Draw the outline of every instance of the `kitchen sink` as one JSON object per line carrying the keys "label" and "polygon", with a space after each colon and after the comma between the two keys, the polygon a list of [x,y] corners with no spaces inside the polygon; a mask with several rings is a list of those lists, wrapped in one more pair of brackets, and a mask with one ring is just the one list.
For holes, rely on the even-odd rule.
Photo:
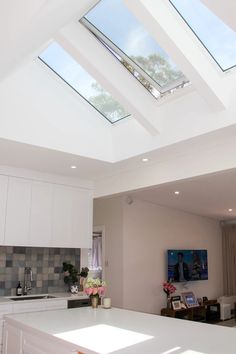
{"label": "kitchen sink", "polygon": [[11,300],[16,301],[25,301],[30,300],[47,299],[56,298],[55,296],[49,295],[39,295],[33,296],[34,295],[30,296],[20,296],[8,298]]}

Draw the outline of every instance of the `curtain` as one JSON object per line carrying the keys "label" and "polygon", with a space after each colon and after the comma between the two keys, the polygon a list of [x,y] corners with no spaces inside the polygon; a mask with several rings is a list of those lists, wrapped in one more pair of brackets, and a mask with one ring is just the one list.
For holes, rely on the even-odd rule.
{"label": "curtain", "polygon": [[229,296],[234,295],[236,295],[236,225],[234,224],[226,224],[222,226],[223,238],[222,243],[223,257],[223,274],[224,294]]}
{"label": "curtain", "polygon": [[96,237],[93,237],[92,251],[92,265],[91,263],[92,269],[97,269],[102,268],[102,237],[97,236],[98,237],[94,236]]}

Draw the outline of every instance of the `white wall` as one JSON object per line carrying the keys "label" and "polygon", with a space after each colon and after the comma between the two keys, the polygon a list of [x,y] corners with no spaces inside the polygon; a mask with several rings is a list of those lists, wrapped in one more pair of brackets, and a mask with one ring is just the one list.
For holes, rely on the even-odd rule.
{"label": "white wall", "polygon": [[[106,240],[109,246],[106,251],[109,259],[109,278],[114,279],[108,286],[114,305],[117,301],[117,293],[124,299],[118,303],[125,308],[159,314],[161,308],[166,305],[166,297],[162,289],[162,283],[167,277],[166,250],[171,248],[182,249],[208,249],[209,277],[208,281],[200,281],[188,283],[188,289],[183,289],[183,284],[178,284],[178,292],[187,291],[193,291],[197,297],[208,296],[208,298],[213,299],[221,295],[223,290],[222,277],[221,232],[218,221],[149,203],[135,199],[133,204],[129,205],[121,197],[117,198],[96,200],[94,212],[96,222],[102,222],[105,226]],[[123,268],[123,276],[121,276],[121,268]]]}
{"label": "white wall", "polygon": [[[159,313],[161,308],[165,306],[166,302],[166,297],[162,289],[162,282],[167,279],[166,249],[208,249],[209,275],[209,280],[205,281],[189,282],[187,291],[193,291],[197,297],[208,296],[211,300],[222,294],[222,265],[221,242],[221,233],[219,222],[214,220],[179,211],[174,209],[162,207],[146,202],[140,201],[136,199],[132,205],[124,204],[124,303],[124,307],[132,309],[155,313]],[[178,291],[186,291],[182,285],[178,284]]]}
{"label": "white wall", "polygon": [[105,259],[106,266],[105,271],[105,279],[107,283],[107,287],[106,296],[111,296],[113,306],[119,307],[123,307],[123,268],[124,263],[123,256],[124,249],[123,244],[123,211],[122,204],[123,200],[121,197],[112,199],[96,200],[94,202],[94,226],[105,226],[105,250],[106,254]]}

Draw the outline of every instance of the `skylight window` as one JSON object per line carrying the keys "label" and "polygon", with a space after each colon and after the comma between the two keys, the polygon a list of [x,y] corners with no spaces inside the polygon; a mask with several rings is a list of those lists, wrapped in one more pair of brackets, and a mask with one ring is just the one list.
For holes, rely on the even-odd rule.
{"label": "skylight window", "polygon": [[188,81],[163,49],[158,44],[154,39],[145,29],[135,16],[131,13],[122,0],[102,0],[84,16],[81,22],[106,46],[127,69],[152,93],[154,97],[158,98],[164,93],[172,89],[183,85]]}
{"label": "skylight window", "polygon": [[190,28],[195,34],[213,58],[223,71],[229,70],[236,65],[236,33],[207,8],[200,0],[169,0]]}
{"label": "skylight window", "polygon": [[77,61],[72,58],[57,42],[53,42],[44,52],[40,54],[39,59],[47,65],[52,70],[74,90],[80,95],[89,103],[108,120],[112,123],[114,123],[128,116],[129,115],[119,103],[105,90],[100,86],[92,76],[79,65]]}

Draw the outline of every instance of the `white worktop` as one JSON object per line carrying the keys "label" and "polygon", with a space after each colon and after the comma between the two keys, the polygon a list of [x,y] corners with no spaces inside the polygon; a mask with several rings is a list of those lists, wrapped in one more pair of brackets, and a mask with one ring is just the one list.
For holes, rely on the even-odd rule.
{"label": "white worktop", "polygon": [[34,294],[30,294],[20,297],[22,298],[42,296],[46,296],[48,295],[53,296],[53,298],[43,299],[45,298],[39,299],[34,299],[30,300],[30,299],[25,300],[21,300],[15,301],[10,299],[13,298],[18,298],[18,296],[11,296],[3,297],[5,296],[0,296],[0,306],[3,302],[3,304],[10,303],[26,303],[38,301],[42,300],[46,300],[50,301],[58,299],[67,299],[69,300],[86,299],[89,297],[82,292],[80,292],[76,295],[73,295],[69,292],[62,292],[60,293]]}
{"label": "white worktop", "polygon": [[178,354],[235,354],[236,350],[236,329],[213,325],[205,324],[189,321],[181,320],[114,308],[109,309],[85,307],[84,308],[12,315],[6,317],[7,322],[15,326],[23,328],[28,331],[32,330],[39,333],[42,338],[42,334],[53,336],[55,341],[57,337],[59,341],[63,340],[85,353],[93,353],[106,354],[114,352],[125,354],[167,354],[171,353]]}

